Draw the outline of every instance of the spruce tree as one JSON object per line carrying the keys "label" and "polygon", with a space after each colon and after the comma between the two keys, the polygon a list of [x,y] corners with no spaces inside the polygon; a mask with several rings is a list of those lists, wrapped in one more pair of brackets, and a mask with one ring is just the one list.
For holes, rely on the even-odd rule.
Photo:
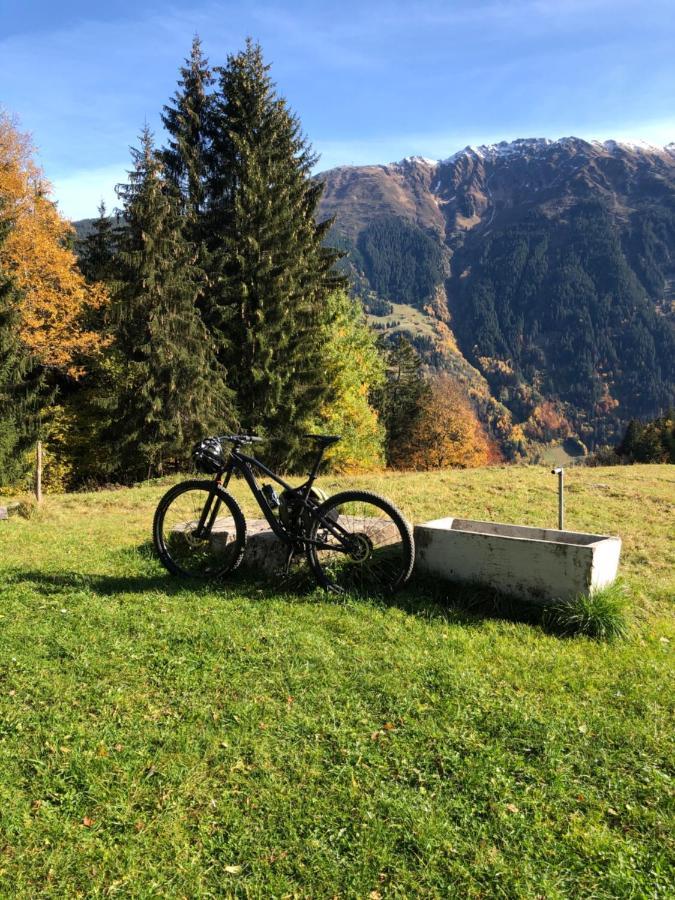
{"label": "spruce tree", "polygon": [[78,265],[89,283],[100,281],[108,282],[113,279],[115,260],[115,250],[117,238],[115,221],[108,215],[105,203],[102,201],[98,208],[99,217],[93,221],[91,231],[85,238],[78,242]]}
{"label": "spruce tree", "polygon": [[203,55],[200,38],[196,34],[193,40],[190,55],[181,69],[178,87],[170,104],[165,105],[162,115],[163,124],[169,136],[168,147],[160,151],[167,178],[175,187],[182,199],[188,238],[196,240],[200,214],[203,210],[205,199],[206,122],[211,100],[210,93],[213,77],[207,60]]}
{"label": "spruce tree", "polygon": [[615,449],[618,456],[627,458],[633,463],[636,451],[642,437],[644,427],[637,419],[631,419],[628,424],[622,439]]}
{"label": "spruce tree", "polygon": [[374,401],[386,430],[386,457],[389,464],[405,468],[404,448],[407,444],[429,395],[430,388],[423,375],[421,361],[411,344],[399,333],[390,345],[383,345],[387,371],[385,385],[377,394]]}
{"label": "spruce tree", "polygon": [[[0,485],[13,485],[25,470],[21,454],[36,437],[41,385],[38,369],[19,338],[19,306],[20,294],[13,280],[0,264]],[[0,219],[0,246],[9,231],[9,223]]]}
{"label": "spruce tree", "polygon": [[315,215],[323,185],[310,177],[316,158],[301,130],[300,122],[277,94],[259,46],[249,40],[244,51],[229,57],[225,66],[217,69],[217,85],[209,109],[207,143],[209,148],[204,223],[208,254],[208,295],[205,309],[208,319],[220,332],[220,358],[227,361],[244,428],[271,436],[271,456],[278,464],[296,464],[306,421],[323,405],[334,379],[325,364],[326,325],[331,315],[327,297],[342,281],[332,270],[339,253],[322,245],[331,222],[316,224]]}
{"label": "spruce tree", "polygon": [[147,128],[142,132],[140,149],[132,151],[133,165],[128,184],[117,188],[124,205],[125,228],[119,257],[121,282],[114,299],[116,351],[121,357],[122,383],[117,402],[117,414],[112,436],[127,476],[152,475],[186,464],[193,441],[213,430],[228,430],[233,424],[233,409],[223,367],[215,359],[213,342],[197,311],[198,275],[195,270],[195,252],[180,228],[180,207],[174,192],[167,186],[161,161],[155,153],[151,134]]}

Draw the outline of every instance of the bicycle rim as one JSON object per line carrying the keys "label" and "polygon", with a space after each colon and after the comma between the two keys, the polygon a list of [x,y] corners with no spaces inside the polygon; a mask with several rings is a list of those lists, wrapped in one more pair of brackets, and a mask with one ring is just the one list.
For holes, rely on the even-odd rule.
{"label": "bicycle rim", "polygon": [[163,563],[173,573],[189,577],[204,578],[221,577],[237,568],[243,556],[245,537],[245,525],[241,511],[233,499],[221,491],[214,491],[210,483],[194,483],[179,486],[168,493],[160,503],[155,523],[155,544]]}
{"label": "bicycle rim", "polygon": [[414,560],[414,546],[410,526],[396,508],[383,498],[364,492],[346,492],[330,499],[319,511],[310,536],[319,545],[310,545],[308,549],[309,560],[317,579],[322,586],[335,593],[366,595],[383,595],[390,594],[402,587],[410,577]]}

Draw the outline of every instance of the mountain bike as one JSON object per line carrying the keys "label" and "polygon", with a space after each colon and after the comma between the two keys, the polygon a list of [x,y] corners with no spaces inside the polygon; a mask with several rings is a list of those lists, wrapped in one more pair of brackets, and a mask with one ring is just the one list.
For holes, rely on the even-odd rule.
{"label": "mountain bike", "polygon": [[[240,475],[247,484],[272,532],[286,545],[286,573],[296,553],[304,554],[318,584],[331,593],[391,593],[401,588],[410,578],[414,561],[414,545],[411,527],[399,510],[386,499],[368,491],[348,490],[327,498],[314,484],[326,449],[341,439],[335,435],[306,435],[316,446],[317,453],[307,479],[298,487],[293,487],[254,456],[244,453],[241,448],[262,441],[257,435],[231,434],[203,439],[194,449],[193,455],[198,471],[214,476],[211,480],[189,480],[175,485],[160,500],[153,521],[153,542],[162,563],[173,575],[222,579],[236,570],[244,558],[247,533],[246,519],[238,503],[227,489],[232,475]],[[271,483],[260,485],[256,474],[266,476],[282,488],[280,495]]]}

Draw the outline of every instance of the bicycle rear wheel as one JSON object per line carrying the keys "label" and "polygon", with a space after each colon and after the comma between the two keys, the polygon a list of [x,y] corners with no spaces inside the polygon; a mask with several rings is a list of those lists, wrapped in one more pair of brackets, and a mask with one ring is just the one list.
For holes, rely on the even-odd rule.
{"label": "bicycle rear wheel", "polygon": [[307,548],[308,561],[319,584],[332,593],[391,594],[405,585],[410,577],[414,562],[414,544],[411,526],[395,506],[380,496],[365,491],[347,491],[329,498],[317,511],[308,535],[310,542]]}
{"label": "bicycle rear wheel", "polygon": [[191,480],[174,486],[162,497],[155,513],[153,525],[153,543],[163,565],[173,574],[189,577],[206,578],[221,578],[235,570],[243,559],[246,540],[246,523],[241,509],[232,496],[212,481]]}

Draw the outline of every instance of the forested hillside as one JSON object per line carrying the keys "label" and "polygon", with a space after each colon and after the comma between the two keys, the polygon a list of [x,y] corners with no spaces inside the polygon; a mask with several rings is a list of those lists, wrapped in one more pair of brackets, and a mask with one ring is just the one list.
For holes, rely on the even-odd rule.
{"label": "forested hillside", "polygon": [[[374,323],[383,333],[405,332],[429,363],[463,375],[487,422],[509,452],[519,452],[527,443],[578,436],[590,447],[615,439],[632,417],[655,417],[673,403],[675,344],[672,288],[675,281],[675,147],[657,148],[608,142],[598,144],[571,138],[558,141],[526,140],[468,149],[441,163],[415,158],[387,166],[334,170],[321,176],[326,185],[321,211],[337,216],[332,240],[348,249],[353,276]],[[426,314],[432,339],[423,336],[415,313],[392,319],[392,304],[406,304]]]}

